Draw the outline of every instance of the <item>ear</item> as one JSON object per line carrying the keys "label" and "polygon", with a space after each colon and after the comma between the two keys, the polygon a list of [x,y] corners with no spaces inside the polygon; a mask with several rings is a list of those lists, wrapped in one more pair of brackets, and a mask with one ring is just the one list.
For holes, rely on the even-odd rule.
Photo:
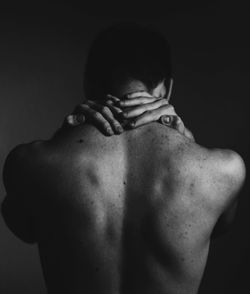
{"label": "ear", "polygon": [[173,78],[170,78],[170,80],[168,92],[166,99],[169,103],[169,101],[172,93],[173,83]]}

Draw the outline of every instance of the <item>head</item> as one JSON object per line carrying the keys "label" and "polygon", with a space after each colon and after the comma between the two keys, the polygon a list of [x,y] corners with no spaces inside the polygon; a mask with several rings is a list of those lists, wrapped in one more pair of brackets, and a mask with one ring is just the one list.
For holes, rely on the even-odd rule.
{"label": "head", "polygon": [[90,49],[86,65],[84,80],[84,89],[87,98],[100,101],[104,99],[108,93],[122,98],[123,95],[133,92],[142,91],[146,91],[150,94],[155,96],[162,97],[167,96],[171,83],[171,79],[172,75],[170,57],[170,49],[168,43],[162,35],[147,27],[131,23],[121,23],[112,26],[100,33],[94,41]]}

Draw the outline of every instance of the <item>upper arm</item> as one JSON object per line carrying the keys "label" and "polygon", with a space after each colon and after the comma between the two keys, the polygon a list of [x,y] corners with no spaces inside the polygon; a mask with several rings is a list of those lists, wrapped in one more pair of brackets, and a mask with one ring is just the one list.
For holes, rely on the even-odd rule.
{"label": "upper arm", "polygon": [[216,223],[211,236],[212,238],[216,238],[228,232],[235,218],[237,208],[238,204],[238,199],[236,198],[229,206],[226,210],[222,212]]}
{"label": "upper arm", "polygon": [[220,177],[224,179],[227,193],[226,197],[229,201],[226,201],[226,208],[228,208],[236,199],[244,183],[246,174],[246,170],[244,162],[241,156],[237,153],[233,151],[229,150],[225,150],[223,156],[219,161],[221,165],[219,171],[221,175],[222,176]]}
{"label": "upper arm", "polygon": [[188,169],[187,168],[186,178],[191,178],[192,171],[197,184],[198,190],[200,195],[204,195],[205,203],[207,204],[213,218],[216,223],[212,235],[212,237],[218,236],[227,231],[233,222],[235,217],[239,193],[244,183],[246,171],[244,162],[240,155],[233,151],[229,150],[217,149],[209,150],[193,143],[191,150],[191,156],[189,156]]}
{"label": "upper arm", "polygon": [[19,238],[26,242],[31,243],[35,242],[34,229],[34,225],[33,220],[31,216],[29,204],[29,189],[27,177],[28,169],[26,165],[25,158],[25,146],[18,146],[9,153],[5,162],[3,172],[3,180],[7,195],[2,203],[1,208],[1,212],[4,219],[7,225],[12,232]]}
{"label": "upper arm", "polygon": [[221,159],[221,176],[224,180],[225,190],[226,194],[221,196],[225,197],[224,198],[224,204],[221,213],[215,226],[213,232],[212,237],[216,237],[226,232],[227,232],[234,220],[236,213],[237,206],[239,193],[243,185],[245,179],[246,171],[244,162],[240,155],[235,152],[228,150],[226,150]]}

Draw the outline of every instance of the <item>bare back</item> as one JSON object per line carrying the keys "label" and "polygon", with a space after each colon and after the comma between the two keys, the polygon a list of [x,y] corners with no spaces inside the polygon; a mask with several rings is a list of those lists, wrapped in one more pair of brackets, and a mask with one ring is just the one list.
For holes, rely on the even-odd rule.
{"label": "bare back", "polygon": [[87,293],[130,294],[135,293],[166,294],[197,293],[207,257],[211,232],[227,201],[223,194],[225,189],[218,185],[211,188],[211,180],[215,184],[217,174],[213,169],[211,152],[191,142],[174,130],[154,123],[136,130],[126,132],[120,136],[105,137],[92,126],[78,127],[60,132],[50,141],[34,145],[36,160],[32,163],[36,172],[32,177],[33,195],[30,199],[30,205],[35,216],[36,229],[40,255],[49,293]]}

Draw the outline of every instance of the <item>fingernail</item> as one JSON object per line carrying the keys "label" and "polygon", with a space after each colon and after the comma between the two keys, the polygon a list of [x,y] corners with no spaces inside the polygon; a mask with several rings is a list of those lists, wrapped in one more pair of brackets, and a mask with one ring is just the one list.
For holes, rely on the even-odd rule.
{"label": "fingernail", "polygon": [[111,128],[107,128],[106,130],[108,134],[113,135],[114,134],[112,129]]}
{"label": "fingernail", "polygon": [[166,123],[170,123],[171,119],[170,121],[170,117],[166,117],[164,120]]}
{"label": "fingernail", "polygon": [[74,120],[72,115],[71,115],[67,116],[66,120],[67,118],[67,123],[71,125],[75,124],[74,123]]}
{"label": "fingernail", "polygon": [[123,132],[123,128],[121,126],[117,126],[116,129],[119,133],[122,133]]}
{"label": "fingernail", "polygon": [[161,120],[163,124],[170,124],[172,119],[171,118],[169,115],[166,115],[162,116]]}
{"label": "fingernail", "polygon": [[115,99],[116,101],[119,100],[117,101],[121,100],[117,97],[110,94],[107,94],[107,97],[113,99]]}

